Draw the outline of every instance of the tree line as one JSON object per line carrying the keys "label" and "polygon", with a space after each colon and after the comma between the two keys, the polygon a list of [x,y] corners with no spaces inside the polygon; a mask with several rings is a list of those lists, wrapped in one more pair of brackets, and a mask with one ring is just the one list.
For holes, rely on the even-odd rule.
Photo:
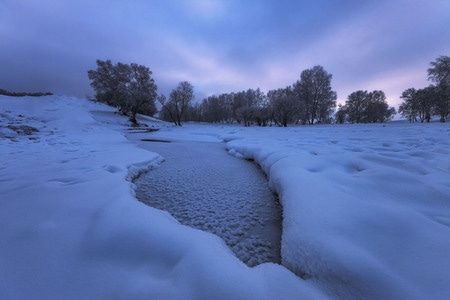
{"label": "tree line", "polygon": [[50,92],[12,92],[2,89],[0,89],[0,95],[10,96],[15,97],[19,97],[30,96],[34,97],[49,96],[54,94]]}
{"label": "tree line", "polygon": [[186,120],[200,121],[214,123],[238,123],[247,126],[254,124],[261,126],[274,125],[286,127],[290,124],[323,124],[348,122],[353,123],[368,123],[385,122],[391,119],[396,113],[395,108],[388,106],[384,92],[380,91],[369,92],[365,91],[358,91],[350,95],[344,106],[340,106],[335,114],[337,94],[331,87],[332,75],[319,65],[301,72],[299,80],[287,87],[270,90],[265,94],[259,89],[249,89],[245,91],[209,96],[199,104],[194,105],[186,111],[191,114],[186,116]]}
{"label": "tree line", "polygon": [[[114,64],[109,60],[97,60],[97,70],[88,70],[88,76],[96,93],[96,100],[118,108],[121,113],[129,116],[131,121],[136,123],[136,114],[156,115],[157,111],[155,102],[158,101],[161,106],[159,117],[180,127],[186,121],[217,123],[236,123],[248,126],[255,124],[259,126],[267,126],[276,125],[285,127],[292,124],[367,123],[382,123],[391,120],[396,114],[395,108],[389,107],[384,92],[380,90],[368,91],[359,90],[349,94],[344,105],[340,105],[335,112],[337,95],[331,86],[332,75],[319,65],[301,72],[299,79],[290,86],[271,90],[265,94],[260,88],[208,96],[200,103],[194,103],[194,87],[189,81],[182,81],[170,93],[168,97],[162,94],[157,95],[157,88],[149,68],[134,63],[130,64],[118,63]],[[432,115],[439,115],[444,122],[449,115],[449,68],[449,57],[443,56],[436,60],[428,70],[429,78],[436,84],[422,90],[408,89],[402,95],[403,102],[399,109],[400,114],[412,121],[429,121]]]}
{"label": "tree line", "polygon": [[252,124],[256,124],[260,126],[265,126],[273,124],[286,127],[289,123],[299,124],[331,123],[333,111],[336,106],[337,93],[331,89],[331,81],[332,75],[327,72],[322,66],[316,66],[301,72],[300,79],[290,86],[271,90],[265,94],[259,89],[251,89],[235,93],[227,93],[216,96],[214,95],[204,99],[197,109],[198,111],[197,115],[204,121],[215,123],[227,122],[228,123],[236,122],[248,126]]}

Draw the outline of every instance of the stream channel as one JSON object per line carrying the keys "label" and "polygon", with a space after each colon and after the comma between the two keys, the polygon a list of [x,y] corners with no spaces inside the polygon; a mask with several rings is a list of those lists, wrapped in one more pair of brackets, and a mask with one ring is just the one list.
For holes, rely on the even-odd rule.
{"label": "stream channel", "polygon": [[239,259],[251,267],[266,262],[280,263],[281,224],[282,220],[281,210],[277,197],[269,189],[266,177],[256,164],[227,154],[222,142],[171,141],[147,139],[149,134],[137,133],[129,133],[126,137],[145,149],[160,154],[165,160],[161,165],[142,175],[133,182],[137,185],[136,194],[138,200],[152,207],[167,211],[182,224],[212,233],[222,238]]}

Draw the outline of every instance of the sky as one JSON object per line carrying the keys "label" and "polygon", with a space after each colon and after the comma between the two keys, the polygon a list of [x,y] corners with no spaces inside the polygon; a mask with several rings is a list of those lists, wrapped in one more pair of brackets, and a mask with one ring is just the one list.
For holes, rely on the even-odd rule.
{"label": "sky", "polygon": [[384,90],[390,105],[397,106],[401,103],[400,94],[409,87],[422,88],[428,86],[427,73],[430,63],[442,55],[450,55],[450,0],[381,0],[377,1],[355,0],[163,0],[0,0],[0,88],[18,92],[48,91],[58,94],[82,97],[95,95],[87,76],[87,70],[96,69],[96,59],[127,63],[137,63],[149,67],[160,94],[168,95],[181,81],[188,81],[194,86],[197,102],[210,95],[260,88],[263,92],[292,85],[299,79],[302,71],[320,65],[333,76],[331,86],[337,93],[339,103],[343,103],[349,94],[358,90]]}

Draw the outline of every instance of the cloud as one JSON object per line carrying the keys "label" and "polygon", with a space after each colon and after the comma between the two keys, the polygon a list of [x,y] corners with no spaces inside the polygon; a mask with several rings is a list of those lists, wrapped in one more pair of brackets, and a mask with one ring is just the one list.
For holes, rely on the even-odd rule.
{"label": "cloud", "polygon": [[260,87],[264,91],[290,85],[298,79],[301,71],[319,64],[334,76],[332,84],[340,99],[345,99],[349,93],[359,89],[381,89],[390,97],[396,97],[403,89],[413,86],[421,88],[427,76],[411,75],[425,73],[429,63],[440,55],[447,55],[450,48],[450,21],[448,17],[450,2],[444,0],[390,1],[277,1],[197,0],[175,1],[103,1],[66,1],[38,0],[21,1],[3,0],[0,4],[0,29],[1,51],[0,88],[23,90],[37,90],[48,89],[55,92],[82,96],[91,93],[86,71],[95,67],[95,59],[108,59],[127,63],[134,62],[148,66],[151,70],[161,93],[169,93],[180,81],[187,80],[191,82],[200,96]]}
{"label": "cloud", "polygon": [[245,88],[248,83],[248,79],[245,75],[241,73],[239,68],[235,68],[222,59],[218,53],[206,45],[200,43],[194,44],[188,40],[184,40],[176,36],[168,37],[167,35],[164,42],[164,48],[168,49],[167,59],[173,59],[170,65],[167,65],[164,69],[160,70],[156,76],[162,80],[177,83],[181,81],[189,81],[195,86],[200,87],[202,91],[198,91],[203,95],[216,94],[222,92],[230,92],[237,88]]}

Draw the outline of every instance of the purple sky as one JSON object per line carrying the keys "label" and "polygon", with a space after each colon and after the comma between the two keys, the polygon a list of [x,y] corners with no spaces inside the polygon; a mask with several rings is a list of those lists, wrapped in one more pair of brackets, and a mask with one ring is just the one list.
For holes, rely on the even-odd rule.
{"label": "purple sky", "polygon": [[401,92],[410,87],[421,88],[428,85],[426,69],[439,55],[450,55],[450,0],[444,0],[347,0],[244,0],[63,0],[0,0],[0,88],[13,91],[51,91],[57,94],[85,96],[94,94],[87,77],[87,70],[96,68],[96,59],[127,63],[135,62],[150,67],[160,93],[168,94],[180,81],[188,80],[193,84],[199,101],[208,95],[260,87],[263,92],[293,84],[303,70],[320,65],[333,75],[332,86],[338,95],[339,102],[344,102],[348,95],[357,90],[384,90],[391,105],[399,105]]}

